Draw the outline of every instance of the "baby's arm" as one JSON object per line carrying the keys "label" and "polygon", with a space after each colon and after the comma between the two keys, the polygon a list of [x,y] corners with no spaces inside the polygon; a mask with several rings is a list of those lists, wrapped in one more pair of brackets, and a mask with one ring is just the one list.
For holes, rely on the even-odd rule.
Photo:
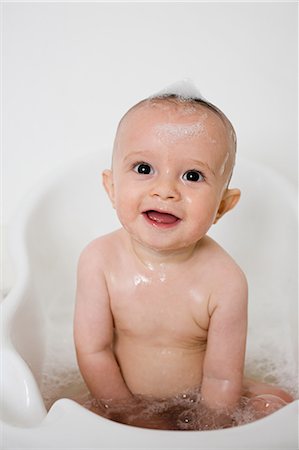
{"label": "baby's arm", "polygon": [[113,341],[113,320],[110,308],[109,297],[102,268],[102,256],[96,240],[88,246],[81,255],[78,266],[77,293],[74,324],[74,334],[78,363],[83,377],[91,393],[97,400],[104,399],[110,399],[116,401],[131,398],[131,394],[124,381],[121,372],[114,355],[112,347]]}
{"label": "baby's arm", "polygon": [[204,361],[202,387],[202,397],[205,404],[211,409],[221,411],[228,411],[233,409],[237,404],[240,398],[242,389],[244,363],[247,328],[247,283],[244,274],[235,267],[232,274],[226,273],[220,281],[217,289],[211,297],[209,305],[210,311],[210,322],[207,343],[207,348]]}

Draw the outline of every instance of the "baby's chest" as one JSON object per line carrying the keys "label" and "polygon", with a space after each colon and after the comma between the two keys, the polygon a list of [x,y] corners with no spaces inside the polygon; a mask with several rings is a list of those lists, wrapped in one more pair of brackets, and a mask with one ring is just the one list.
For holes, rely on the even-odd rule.
{"label": "baby's chest", "polygon": [[120,275],[118,284],[111,285],[109,291],[111,308],[114,319],[115,327],[118,331],[131,336],[148,337],[155,338],[155,336],[188,340],[205,339],[209,323],[208,306],[208,291],[196,281],[177,279],[173,278],[169,280],[162,277],[154,279],[139,274],[123,279]]}

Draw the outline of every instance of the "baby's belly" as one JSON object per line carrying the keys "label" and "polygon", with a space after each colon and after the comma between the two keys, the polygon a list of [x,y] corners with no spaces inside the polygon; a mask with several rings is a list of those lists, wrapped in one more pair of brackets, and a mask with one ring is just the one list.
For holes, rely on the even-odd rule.
{"label": "baby's belly", "polygon": [[204,346],[197,345],[191,346],[177,345],[177,346],[147,342],[124,337],[116,340],[115,347],[115,353],[122,372],[123,377],[128,387],[133,394],[137,394],[153,396],[160,398],[170,397],[175,395],[180,394],[201,384],[202,376],[202,369],[205,350]]}

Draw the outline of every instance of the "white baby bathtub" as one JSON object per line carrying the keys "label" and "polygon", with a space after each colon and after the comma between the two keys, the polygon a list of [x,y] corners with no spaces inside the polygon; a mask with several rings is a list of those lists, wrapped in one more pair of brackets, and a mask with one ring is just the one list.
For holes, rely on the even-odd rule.
{"label": "white baby bathtub", "polygon": [[[265,418],[236,428],[213,431],[166,431],[142,429],[119,424],[99,417],[69,398],[58,399],[47,413],[41,393],[43,389],[43,373],[51,366],[64,367],[63,378],[69,372],[78,372],[72,340],[72,321],[76,276],[76,265],[79,253],[90,240],[117,227],[118,222],[101,185],[101,171],[109,166],[108,151],[105,156],[95,155],[81,159],[41,184],[26,200],[14,222],[11,243],[11,250],[18,279],[2,305],[2,330],[1,430],[2,448],[56,448],[134,448],[261,449],[298,449],[298,400]],[[296,253],[297,223],[295,192],[281,175],[252,162],[239,159],[231,186],[242,188],[242,198],[237,208],[222,219],[209,233],[228,250],[243,268],[247,275],[250,288],[250,320],[246,369],[248,375],[261,375],[267,382],[277,376],[286,388],[293,389],[296,382],[297,330]],[[62,389],[61,397],[74,398]],[[56,334],[55,325],[60,329]]]}

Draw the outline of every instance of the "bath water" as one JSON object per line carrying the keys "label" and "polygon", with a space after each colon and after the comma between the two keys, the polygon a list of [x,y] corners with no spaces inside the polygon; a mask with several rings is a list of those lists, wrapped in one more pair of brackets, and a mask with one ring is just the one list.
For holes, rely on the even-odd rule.
{"label": "bath water", "polygon": [[68,398],[76,401],[82,405],[89,400],[89,394],[78,368],[73,340],[73,301],[75,294],[67,292],[61,292],[59,296],[49,303],[45,312],[46,321],[45,332],[47,337],[46,346],[45,357],[43,365],[40,389],[47,410],[49,410],[53,403],[60,398]]}
{"label": "bath water", "polygon": [[[91,397],[80,374],[76,360],[73,338],[73,295],[65,295],[50,304],[46,313],[47,319],[46,329],[47,339],[47,348],[44,362],[40,389],[47,409],[59,398],[69,398],[102,415],[107,416],[105,409],[101,408]],[[139,396],[139,402],[138,413],[142,426],[148,422],[150,428],[163,428],[166,420],[168,429],[197,430],[224,428],[228,426],[227,421],[220,417],[211,416],[200,403],[200,390],[196,389],[181,395],[165,400],[152,399]],[[282,335],[288,335],[287,331],[274,334],[272,329],[268,333],[264,330],[263,336],[256,335],[255,341],[251,335],[247,353],[245,372],[245,376],[276,385],[286,390],[296,398],[298,398],[297,377],[297,369],[291,349],[287,348],[281,338]],[[235,426],[251,422],[259,417],[254,411],[252,401],[242,397],[239,407],[232,413],[230,426]],[[159,415],[165,419],[163,424],[151,423],[153,415]],[[276,411],[278,407],[272,404],[270,399],[267,414]],[[124,404],[119,407],[124,413],[128,412],[128,405]],[[109,414],[113,416],[113,408],[108,405]],[[134,417],[134,408],[131,413]],[[279,407],[283,406],[283,402]]]}
{"label": "bath water", "polygon": [[114,407],[109,401],[103,402],[98,402],[94,399],[84,405],[94,412],[104,417],[131,425],[155,429],[200,431],[222,429],[245,424],[266,416],[276,411],[287,404],[286,402],[272,395],[265,395],[249,399],[246,397],[241,397],[239,404],[233,412],[225,411],[219,413],[210,410],[202,403],[201,398],[200,388],[196,388],[167,399],[157,399],[140,395],[134,397],[133,401],[127,401],[119,402]]}

